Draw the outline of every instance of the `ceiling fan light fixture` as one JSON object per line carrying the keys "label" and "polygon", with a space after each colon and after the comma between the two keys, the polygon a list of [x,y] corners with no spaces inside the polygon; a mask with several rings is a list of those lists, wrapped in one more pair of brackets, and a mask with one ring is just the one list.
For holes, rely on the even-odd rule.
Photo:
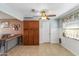
{"label": "ceiling fan light fixture", "polygon": [[49,20],[48,16],[46,15],[45,11],[41,11],[41,19],[45,19],[46,21],[46,19]]}
{"label": "ceiling fan light fixture", "polygon": [[41,17],[41,19],[46,19],[46,17]]}
{"label": "ceiling fan light fixture", "polygon": [[41,19],[48,20],[50,19],[46,16],[45,17],[41,17]]}

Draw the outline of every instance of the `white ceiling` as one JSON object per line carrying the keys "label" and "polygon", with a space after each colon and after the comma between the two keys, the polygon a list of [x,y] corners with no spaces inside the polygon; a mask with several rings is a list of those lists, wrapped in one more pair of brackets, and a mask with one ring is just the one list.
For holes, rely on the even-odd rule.
{"label": "white ceiling", "polygon": [[42,9],[47,9],[49,12],[50,10],[52,14],[56,14],[58,16],[71,9],[77,5],[79,4],[77,3],[6,3],[6,6],[7,4],[10,8],[15,10],[22,14],[24,17],[27,16],[31,16],[32,14],[31,9],[41,10]]}
{"label": "white ceiling", "polygon": [[15,18],[1,11],[0,12],[0,19],[15,19]]}
{"label": "white ceiling", "polygon": [[[43,10],[41,9],[45,9],[51,12],[47,12],[51,14],[56,14],[56,17],[55,18],[59,16],[73,8],[79,4],[77,3],[4,3],[3,2],[4,6],[8,6],[10,8],[5,8],[1,6],[2,10],[5,9],[3,10],[7,9],[5,10],[10,14],[12,12],[14,13],[12,14],[18,17],[20,16],[20,17],[24,18],[25,17],[29,17],[33,16],[32,11],[31,13],[31,9],[35,9],[39,11]],[[3,18],[5,19],[10,18],[15,18],[4,13],[0,12],[0,19]],[[37,14],[36,13],[36,15],[37,15]]]}

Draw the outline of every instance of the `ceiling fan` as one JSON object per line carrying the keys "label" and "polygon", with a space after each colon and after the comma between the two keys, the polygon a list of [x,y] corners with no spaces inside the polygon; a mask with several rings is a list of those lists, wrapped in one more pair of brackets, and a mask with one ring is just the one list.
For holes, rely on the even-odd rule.
{"label": "ceiling fan", "polygon": [[55,14],[51,14],[47,15],[47,13],[48,11],[44,9],[43,9],[39,11],[34,9],[30,10],[33,11],[31,12],[35,14],[38,13],[41,15],[35,15],[32,17],[38,17],[40,19],[45,19],[49,20],[50,18],[48,17],[55,17],[56,15]]}

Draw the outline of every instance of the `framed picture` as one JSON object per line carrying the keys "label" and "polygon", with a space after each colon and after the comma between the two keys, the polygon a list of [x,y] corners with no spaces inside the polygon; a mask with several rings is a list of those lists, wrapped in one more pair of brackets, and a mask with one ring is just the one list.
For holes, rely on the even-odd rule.
{"label": "framed picture", "polygon": [[13,26],[14,30],[18,31],[20,27],[20,24],[14,24]]}
{"label": "framed picture", "polygon": [[0,28],[9,28],[9,22],[7,21],[2,21],[0,24]]}

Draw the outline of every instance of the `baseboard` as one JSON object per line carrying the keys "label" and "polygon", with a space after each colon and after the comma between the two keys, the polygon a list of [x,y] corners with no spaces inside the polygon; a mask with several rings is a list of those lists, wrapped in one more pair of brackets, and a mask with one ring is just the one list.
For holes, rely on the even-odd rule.
{"label": "baseboard", "polygon": [[59,44],[59,43],[47,42],[42,42],[39,44]]}

